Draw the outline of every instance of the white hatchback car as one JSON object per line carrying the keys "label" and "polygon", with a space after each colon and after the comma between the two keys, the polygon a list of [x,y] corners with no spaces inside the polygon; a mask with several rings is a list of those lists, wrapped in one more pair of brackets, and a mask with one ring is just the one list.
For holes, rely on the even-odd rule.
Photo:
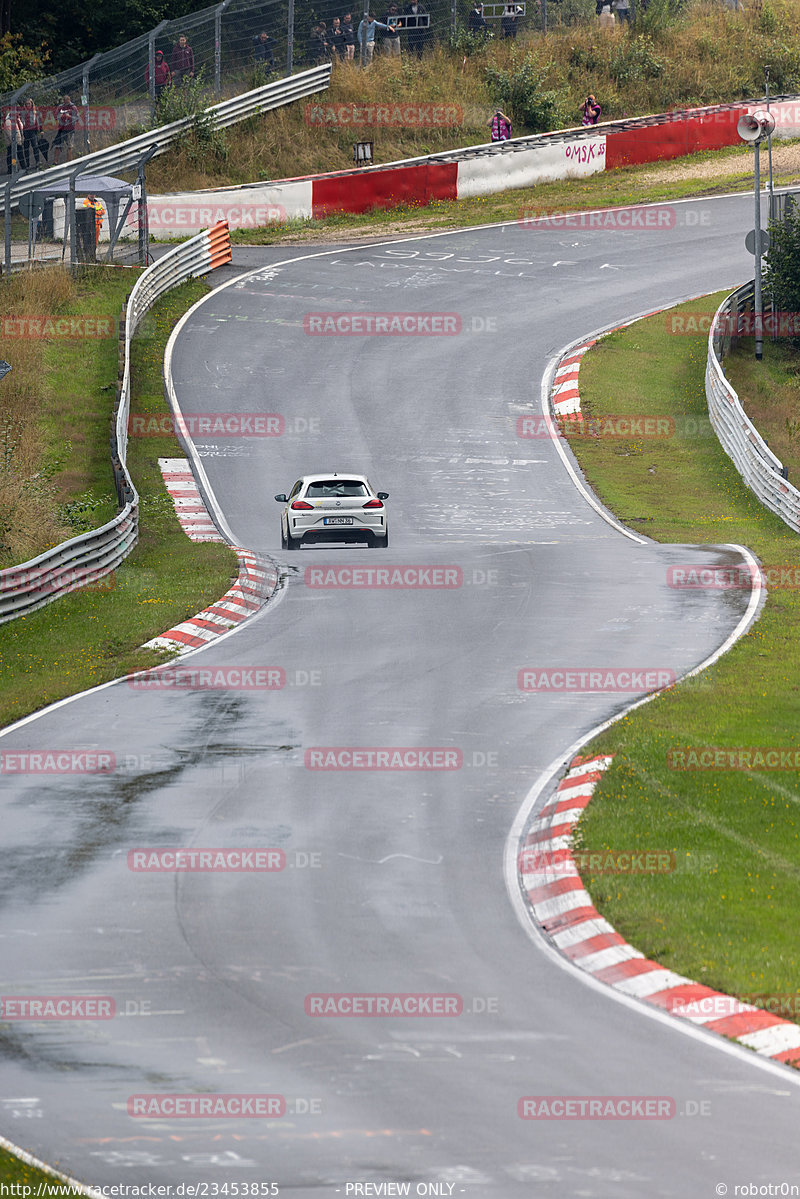
{"label": "white hatchback car", "polygon": [[387,547],[389,542],[387,513],[383,501],[388,499],[388,493],[374,491],[364,474],[333,472],[304,476],[296,482],[288,496],[282,493],[274,497],[285,506],[281,514],[281,545],[283,549],[298,550],[301,544],[322,541],[347,541],[366,542],[373,547]]}

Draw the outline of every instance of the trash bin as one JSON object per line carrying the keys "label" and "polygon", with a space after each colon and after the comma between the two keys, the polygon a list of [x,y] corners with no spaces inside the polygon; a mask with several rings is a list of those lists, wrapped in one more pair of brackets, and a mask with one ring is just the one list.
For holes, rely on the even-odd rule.
{"label": "trash bin", "polygon": [[85,208],[76,208],[75,214],[76,230],[76,252],[78,262],[86,262],[93,263],[97,262],[96,251],[96,236],[95,213],[94,208],[89,207]]}

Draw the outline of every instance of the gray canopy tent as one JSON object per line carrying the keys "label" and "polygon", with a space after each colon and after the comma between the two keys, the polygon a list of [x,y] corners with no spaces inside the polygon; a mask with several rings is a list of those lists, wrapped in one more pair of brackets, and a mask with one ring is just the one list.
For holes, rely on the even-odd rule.
{"label": "gray canopy tent", "polygon": [[[65,257],[68,244],[70,264],[98,260],[100,247],[96,246],[93,209],[83,206],[83,198],[94,195],[102,202],[108,216],[109,238],[108,248],[103,247],[102,261],[114,261],[115,252],[133,204],[137,204],[137,246],[123,256],[129,260],[133,255],[142,265],[146,265],[148,239],[146,198],[144,182],[144,171],[140,171],[140,178],[132,184],[110,176],[77,175],[40,189],[34,188],[30,194],[28,210],[29,224],[29,259],[35,258],[38,225],[46,207],[56,200],[63,200],[65,204],[64,234],[61,258]],[[43,231],[53,233],[52,218],[42,220]]]}

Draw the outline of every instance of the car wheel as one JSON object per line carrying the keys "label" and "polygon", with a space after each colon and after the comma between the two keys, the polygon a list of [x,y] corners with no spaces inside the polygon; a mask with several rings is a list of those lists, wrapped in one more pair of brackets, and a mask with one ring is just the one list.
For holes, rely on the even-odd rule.
{"label": "car wheel", "polygon": [[286,549],[289,551],[294,551],[299,550],[303,538],[298,539],[294,539],[291,535],[287,535],[287,540]]}
{"label": "car wheel", "polygon": [[283,525],[281,524],[280,536],[281,540],[281,550],[287,550],[288,546],[286,537],[283,529]]}
{"label": "car wheel", "polygon": [[389,540],[388,528],[384,537],[373,536],[371,543],[372,548],[388,548]]}

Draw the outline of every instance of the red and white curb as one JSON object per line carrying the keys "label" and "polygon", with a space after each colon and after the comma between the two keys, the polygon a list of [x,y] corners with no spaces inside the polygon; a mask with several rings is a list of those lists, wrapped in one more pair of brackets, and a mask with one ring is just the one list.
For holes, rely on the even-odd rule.
{"label": "red and white curb", "polygon": [[[259,559],[256,555],[240,547],[233,546],[239,560],[239,574],[235,583],[218,602],[146,643],[148,648],[165,648],[184,652],[201,647],[237,626],[260,610],[274,592],[279,580],[276,567]],[[174,502],[178,519],[185,533],[194,541],[225,541],[208,513],[187,459],[158,459],[167,490]]]}
{"label": "red and white curb", "polygon": [[738,1000],[662,967],[628,944],[596,910],[580,876],[571,853],[572,832],[613,757],[599,756],[591,758],[575,757],[555,793],[537,815],[525,835],[518,858],[518,875],[533,916],[554,947],[581,969],[619,991],[730,1038],[764,1056],[791,1065],[800,1064],[800,1026],[753,1005]]}
{"label": "red and white curb", "polygon": [[580,399],[578,385],[578,376],[583,355],[596,343],[594,339],[569,352],[561,361],[556,369],[552,385],[551,400],[556,417],[574,416],[580,412]]}

